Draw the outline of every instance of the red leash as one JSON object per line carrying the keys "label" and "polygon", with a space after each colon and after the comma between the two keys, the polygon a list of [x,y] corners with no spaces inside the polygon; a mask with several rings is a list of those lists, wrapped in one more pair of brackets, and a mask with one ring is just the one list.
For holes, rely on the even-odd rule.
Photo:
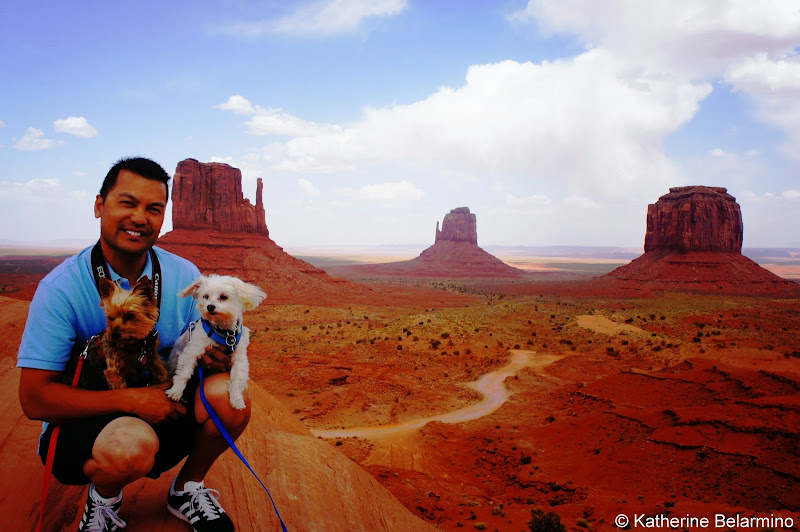
{"label": "red leash", "polygon": [[[54,456],[58,437],[60,430],[60,426],[56,425],[52,431],[48,447],[40,503],[40,515],[37,527],[37,532],[41,530],[44,514],[44,509],[50,485],[53,467]],[[79,356],[74,377],[73,376],[72,386],[77,387],[84,359],[88,354],[89,345],[98,337],[96,336],[88,341],[83,351]]]}

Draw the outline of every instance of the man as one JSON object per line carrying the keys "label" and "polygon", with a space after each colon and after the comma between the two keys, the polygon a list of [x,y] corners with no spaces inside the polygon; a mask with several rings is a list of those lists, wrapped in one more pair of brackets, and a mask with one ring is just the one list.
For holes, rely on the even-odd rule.
{"label": "man", "polygon": [[[46,422],[38,450],[44,464],[53,424],[61,425],[52,473],[63,484],[90,486],[80,530],[117,530],[126,524],[118,515],[124,486],[145,476],[155,478],[188,457],[169,490],[168,511],[192,524],[196,532],[234,530],[233,524],[218,502],[219,493],[204,487],[203,480],[213,463],[228,446],[201,403],[197,389],[184,395],[189,405],[171,401],[164,393],[171,383],[147,387],[100,391],[80,390],[60,381],[71,352],[106,327],[96,284],[96,271],[128,289],[140,278],[148,275],[161,293],[160,314],[157,328],[164,357],[176,340],[199,315],[191,298],[179,299],[175,294],[200,274],[192,263],[154,246],[162,227],[168,199],[168,174],[155,162],[141,158],[120,159],[109,171],[94,204],[94,216],[100,219],[99,251],[89,248],[63,262],[41,281],[31,304],[16,364],[21,367],[20,402],[27,417]],[[202,362],[208,374],[204,384],[205,395],[234,439],[243,432],[250,418],[249,396],[244,410],[233,410],[228,401],[227,386],[231,361],[221,348],[209,348]]]}

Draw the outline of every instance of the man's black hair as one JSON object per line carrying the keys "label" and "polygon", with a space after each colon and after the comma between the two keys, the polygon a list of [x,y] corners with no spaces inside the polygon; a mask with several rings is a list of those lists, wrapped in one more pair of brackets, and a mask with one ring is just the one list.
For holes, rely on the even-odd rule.
{"label": "man's black hair", "polygon": [[120,171],[126,170],[145,178],[164,183],[168,198],[169,193],[168,184],[170,177],[162,167],[157,163],[149,159],[141,157],[128,157],[119,160],[111,167],[104,180],[100,190],[99,195],[105,200],[109,191],[116,185],[117,179]]}

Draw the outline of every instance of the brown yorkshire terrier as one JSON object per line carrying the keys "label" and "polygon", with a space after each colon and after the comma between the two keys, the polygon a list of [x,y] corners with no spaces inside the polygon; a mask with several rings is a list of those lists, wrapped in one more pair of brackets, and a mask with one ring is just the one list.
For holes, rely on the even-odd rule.
{"label": "brown yorkshire terrier", "polygon": [[[78,387],[93,390],[116,389],[162,383],[169,379],[165,364],[157,350],[159,343],[155,328],[158,318],[158,309],[150,280],[144,276],[129,291],[104,278],[99,279],[100,306],[104,308],[106,316],[106,330],[91,340],[86,348],[87,353],[80,373]],[[84,349],[82,345],[77,357],[73,354],[64,373],[63,382],[72,383],[78,359]],[[148,370],[150,379],[143,370]]]}

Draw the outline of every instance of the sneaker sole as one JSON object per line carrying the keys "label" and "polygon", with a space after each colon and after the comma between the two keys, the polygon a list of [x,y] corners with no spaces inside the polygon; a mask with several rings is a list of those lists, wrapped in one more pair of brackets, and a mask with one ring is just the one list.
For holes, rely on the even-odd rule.
{"label": "sneaker sole", "polygon": [[[186,516],[179,511],[174,509],[171,505],[167,505],[167,510],[174,516],[191,525],[191,523]],[[194,532],[198,532],[197,531],[192,525],[192,529]]]}

